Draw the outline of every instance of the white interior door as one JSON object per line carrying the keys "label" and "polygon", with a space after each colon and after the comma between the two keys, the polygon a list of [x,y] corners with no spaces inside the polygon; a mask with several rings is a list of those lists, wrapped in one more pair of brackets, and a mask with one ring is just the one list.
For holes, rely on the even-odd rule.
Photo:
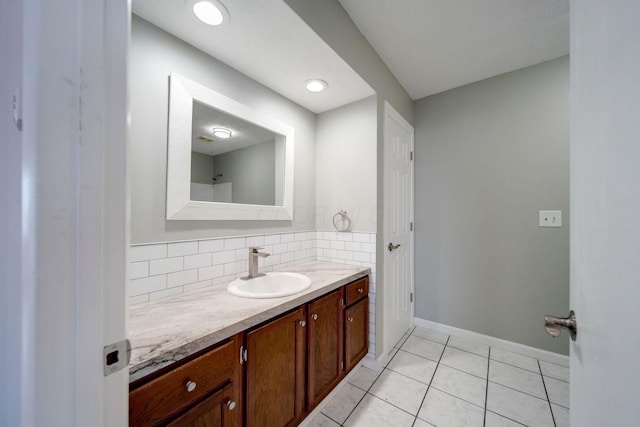
{"label": "white interior door", "polygon": [[[1,202],[11,201],[8,217],[1,216],[0,236],[9,230],[7,244],[11,246],[8,280],[9,292],[3,293],[0,303],[3,322],[1,335],[0,426],[123,426],[127,424],[127,394],[128,372],[126,368],[107,377],[103,375],[103,346],[126,338],[126,253],[128,245],[125,164],[127,117],[127,49],[129,30],[129,2],[123,1],[26,0],[22,2],[2,2],[0,9],[3,59],[12,65],[2,81],[10,84],[9,91],[2,86],[0,131],[9,130],[0,161],[2,184],[10,187],[0,193]],[[22,133],[18,135],[10,113],[11,93],[22,84]],[[20,54],[4,56],[6,42]],[[5,359],[5,337],[11,346]],[[14,21],[5,26],[6,18]]]}
{"label": "white interior door", "polygon": [[393,347],[412,324],[413,320],[413,304],[412,300],[413,284],[413,234],[412,230],[413,212],[413,161],[414,129],[389,103],[385,102],[384,121],[384,234],[383,242],[384,258],[384,347],[385,355],[389,353]]}
{"label": "white interior door", "polygon": [[640,309],[640,157],[640,27],[637,22],[640,11],[640,3],[636,1],[579,0],[571,3],[571,301],[577,320],[577,340],[571,344],[570,418],[572,426],[637,426],[640,419]]}

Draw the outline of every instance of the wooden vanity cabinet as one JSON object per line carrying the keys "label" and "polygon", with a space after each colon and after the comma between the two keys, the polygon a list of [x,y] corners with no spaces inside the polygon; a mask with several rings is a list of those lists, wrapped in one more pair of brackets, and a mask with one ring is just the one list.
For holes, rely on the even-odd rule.
{"label": "wooden vanity cabinet", "polygon": [[344,377],[368,352],[368,276],[333,291],[263,324],[233,337],[184,361],[163,369],[131,384],[129,397],[130,407],[130,426],[211,427],[217,426],[232,427],[287,427],[297,425]]}
{"label": "wooden vanity cabinet", "polygon": [[308,304],[308,371],[307,394],[308,403],[307,408],[309,412],[337,385],[342,378],[344,370],[343,347],[344,340],[343,336],[343,292],[341,288]]}
{"label": "wooden vanity cabinet", "polygon": [[364,278],[350,284],[345,287],[345,297],[346,307],[344,311],[345,357],[345,368],[347,373],[358,364],[357,363],[368,353],[368,277]]}
{"label": "wooden vanity cabinet", "polygon": [[184,362],[179,362],[178,366],[165,373],[160,372],[150,380],[144,379],[131,384],[129,396],[129,426],[197,426],[201,425],[212,426],[238,427],[242,426],[242,372],[239,355],[242,335],[237,335],[219,344]]}
{"label": "wooden vanity cabinet", "polygon": [[255,329],[246,334],[247,351],[246,370],[246,426],[293,426],[298,424],[305,412],[305,390],[307,342],[306,315],[306,305],[294,311]]}

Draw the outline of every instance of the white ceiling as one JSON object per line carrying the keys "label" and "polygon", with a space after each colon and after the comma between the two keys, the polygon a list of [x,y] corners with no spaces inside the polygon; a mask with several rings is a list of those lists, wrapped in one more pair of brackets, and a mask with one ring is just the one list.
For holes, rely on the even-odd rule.
{"label": "white ceiling", "polygon": [[[188,0],[133,0],[132,11],[145,19],[295,102],[317,114],[375,94],[370,86],[353,70],[281,0],[222,0],[230,15],[230,21],[218,27],[207,26],[196,19],[190,8]],[[312,78],[319,78],[328,82],[329,89],[321,93],[310,93],[304,87],[304,81]]]}
{"label": "white ceiling", "polygon": [[569,54],[569,0],[339,0],[356,25],[412,98],[417,99],[449,89]]}

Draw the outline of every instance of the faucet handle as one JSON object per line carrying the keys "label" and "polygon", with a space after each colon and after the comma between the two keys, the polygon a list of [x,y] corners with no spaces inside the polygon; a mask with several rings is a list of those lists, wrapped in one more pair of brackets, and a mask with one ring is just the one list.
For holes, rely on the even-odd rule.
{"label": "faucet handle", "polygon": [[263,249],[263,247],[253,246],[248,248],[250,253],[256,253],[261,250]]}

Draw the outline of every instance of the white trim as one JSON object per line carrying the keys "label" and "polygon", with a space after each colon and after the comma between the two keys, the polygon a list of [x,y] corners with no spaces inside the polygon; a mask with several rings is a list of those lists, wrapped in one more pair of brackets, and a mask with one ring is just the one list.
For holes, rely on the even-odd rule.
{"label": "white trim", "polygon": [[[175,73],[171,73],[170,82],[168,140],[167,181],[166,220],[293,220],[294,128],[216,91]],[[231,203],[190,201],[192,113],[194,100],[213,107],[260,126],[284,137],[285,153],[284,190],[282,205],[272,206]]]}
{"label": "white trim", "polygon": [[418,326],[428,328],[448,334],[465,338],[494,347],[498,347],[505,350],[568,367],[569,365],[569,356],[564,355],[509,341],[491,336],[478,333],[471,331],[450,326],[427,320],[415,317],[415,325]]}

